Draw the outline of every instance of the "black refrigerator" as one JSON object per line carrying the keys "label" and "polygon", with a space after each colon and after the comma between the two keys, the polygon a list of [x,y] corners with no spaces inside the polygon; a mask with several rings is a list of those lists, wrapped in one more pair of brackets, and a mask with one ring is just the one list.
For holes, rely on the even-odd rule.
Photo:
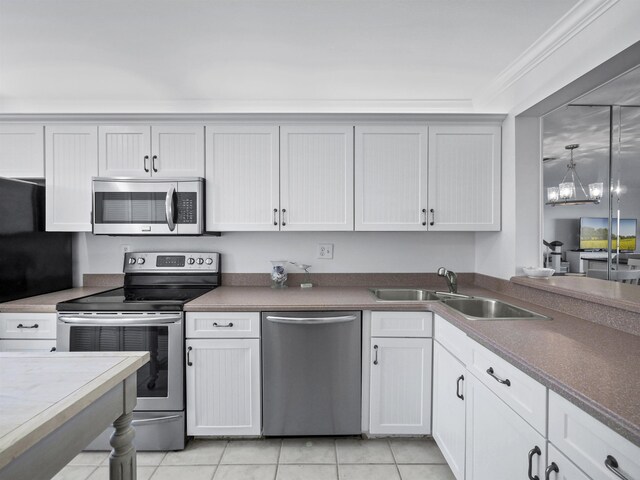
{"label": "black refrigerator", "polygon": [[72,287],[72,234],[63,232],[45,232],[45,187],[36,183],[4,178],[0,177],[0,302],[23,298],[65,289]]}

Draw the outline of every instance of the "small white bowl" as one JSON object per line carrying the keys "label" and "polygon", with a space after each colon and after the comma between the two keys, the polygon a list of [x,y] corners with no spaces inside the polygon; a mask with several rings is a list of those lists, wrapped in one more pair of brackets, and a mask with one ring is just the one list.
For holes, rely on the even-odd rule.
{"label": "small white bowl", "polygon": [[547,278],[551,276],[555,273],[555,270],[551,268],[527,267],[523,267],[523,270],[526,275],[531,278]]}

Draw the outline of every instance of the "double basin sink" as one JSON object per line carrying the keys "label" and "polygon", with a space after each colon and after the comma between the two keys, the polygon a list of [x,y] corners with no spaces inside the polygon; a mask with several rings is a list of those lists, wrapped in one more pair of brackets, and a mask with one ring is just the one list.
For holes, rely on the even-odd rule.
{"label": "double basin sink", "polygon": [[468,320],[550,320],[551,318],[523,308],[512,305],[508,303],[493,299],[419,289],[403,288],[380,288],[370,290],[378,302],[406,302],[439,301],[459,312]]}

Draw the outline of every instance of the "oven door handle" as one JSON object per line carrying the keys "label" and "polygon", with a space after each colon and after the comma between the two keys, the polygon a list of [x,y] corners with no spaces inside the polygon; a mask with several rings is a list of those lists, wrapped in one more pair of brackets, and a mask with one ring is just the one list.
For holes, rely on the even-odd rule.
{"label": "oven door handle", "polygon": [[169,316],[142,318],[138,317],[134,318],[128,318],[104,316],[100,316],[99,318],[93,318],[69,316],[59,316],[58,319],[63,323],[77,325],[98,326],[148,326],[160,324],[172,324],[179,323],[182,319],[182,315],[173,315]]}
{"label": "oven door handle", "polygon": [[175,187],[172,184],[166,195],[165,202],[165,212],[167,223],[169,230],[173,232],[176,226],[174,218],[175,220],[174,198],[176,191]]}
{"label": "oven door handle", "polygon": [[171,415],[167,416],[144,419],[134,420],[131,423],[133,427],[142,425],[160,423],[165,423],[177,419],[181,418],[182,415],[175,414],[177,415]]}

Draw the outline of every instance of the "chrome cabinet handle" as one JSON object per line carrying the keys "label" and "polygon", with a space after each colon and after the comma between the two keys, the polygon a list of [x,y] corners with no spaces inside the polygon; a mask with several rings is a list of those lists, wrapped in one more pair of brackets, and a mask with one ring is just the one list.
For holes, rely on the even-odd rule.
{"label": "chrome cabinet handle", "polygon": [[19,329],[35,329],[39,328],[39,325],[37,323],[31,326],[26,326],[20,323],[20,324],[17,325],[18,330]]}
{"label": "chrome cabinet handle", "polygon": [[545,471],[545,480],[549,480],[550,478],[551,473],[554,472],[558,473],[559,471],[559,469],[556,463],[554,462],[552,462],[547,468]]}
{"label": "chrome cabinet handle", "polygon": [[153,171],[157,173],[158,171],[158,169],[156,167],[156,161],[158,158],[157,154],[152,157],[152,167]]}
{"label": "chrome cabinet handle", "polygon": [[175,216],[174,207],[174,203],[173,199],[176,191],[174,186],[172,184],[166,195],[165,202],[165,212],[167,224],[170,231],[174,231],[175,227],[174,214]]}
{"label": "chrome cabinet handle", "polygon": [[509,379],[502,379],[494,374],[494,369],[490,366],[486,371],[489,375],[493,377],[498,382],[507,386],[508,386],[512,385]]}
{"label": "chrome cabinet handle", "polygon": [[375,353],[375,358],[373,362],[374,365],[378,365],[378,345],[374,345],[374,348],[373,346]]}
{"label": "chrome cabinet handle", "polygon": [[534,448],[529,451],[528,456],[528,479],[531,480],[539,480],[539,479],[538,475],[532,475],[532,466],[533,456],[536,455],[541,455],[541,451],[537,444]]}
{"label": "chrome cabinet handle", "polygon": [[427,222],[427,210],[423,208],[421,211],[423,219],[422,224],[424,226],[426,226]]}
{"label": "chrome cabinet handle", "polygon": [[464,375],[460,375],[460,377],[458,377],[456,384],[456,395],[459,399],[464,400],[464,398],[463,394],[460,393],[460,386],[462,381],[464,381]]}
{"label": "chrome cabinet handle", "polygon": [[221,325],[216,322],[213,322],[213,326],[216,327],[222,328],[229,327],[233,327],[234,324],[231,322],[225,325]]}
{"label": "chrome cabinet handle", "polygon": [[274,209],[273,212],[273,223],[276,227],[278,224],[278,222],[276,217],[278,212],[278,209]]}
{"label": "chrome cabinet handle", "polygon": [[604,463],[607,469],[609,470],[619,478],[625,480],[632,480],[628,477],[619,470],[619,465],[616,459],[611,455],[607,455]]}
{"label": "chrome cabinet handle", "polygon": [[286,215],[286,209],[282,209],[282,226],[286,226],[285,213]]}
{"label": "chrome cabinet handle", "polygon": [[187,364],[188,366],[192,366],[194,364],[191,362],[190,355],[191,350],[192,352],[192,348],[190,345],[187,349]]}
{"label": "chrome cabinet handle", "polygon": [[430,215],[431,217],[430,224],[432,227],[435,223],[435,211],[434,209],[430,209]]}
{"label": "chrome cabinet handle", "polygon": [[149,169],[147,165],[149,158],[149,156],[147,155],[145,155],[143,161],[143,165],[144,171],[148,173],[149,171]]}

